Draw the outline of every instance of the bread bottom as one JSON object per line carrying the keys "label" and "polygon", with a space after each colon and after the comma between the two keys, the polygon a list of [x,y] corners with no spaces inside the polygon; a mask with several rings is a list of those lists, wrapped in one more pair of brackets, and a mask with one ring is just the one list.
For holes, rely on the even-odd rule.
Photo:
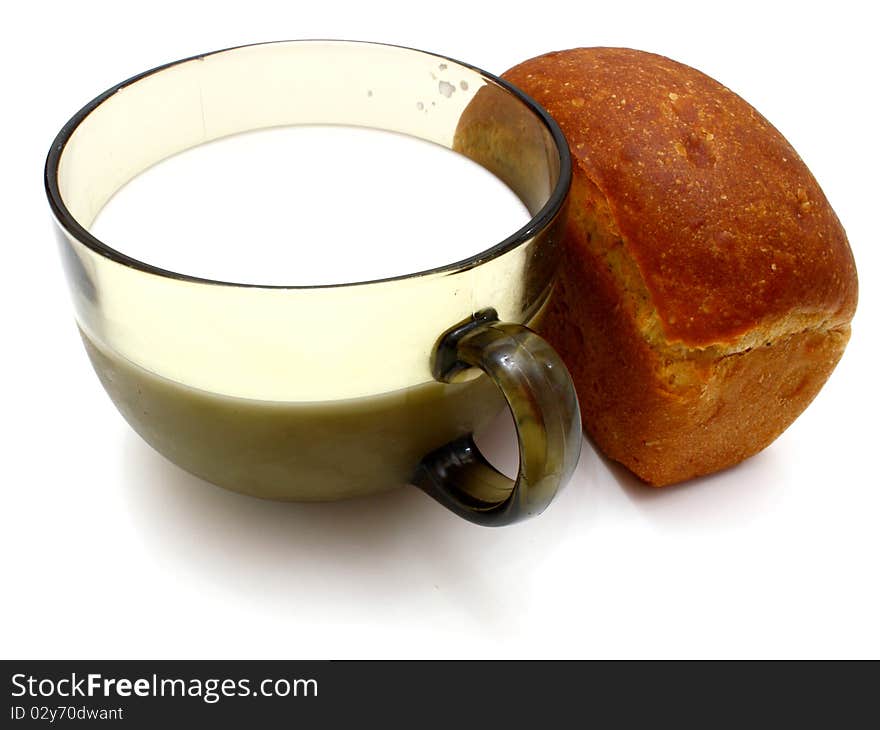
{"label": "bread bottom", "polygon": [[[653,486],[664,486],[732,466],[768,446],[810,403],[839,361],[849,337],[849,325],[832,329],[815,328],[783,335],[741,352],[730,352],[718,347],[696,350],[665,344],[650,320],[650,305],[632,277],[632,264],[621,259],[622,244],[610,228],[606,210],[594,198],[585,205],[574,205],[567,231],[565,262],[540,330],[567,363],[577,389],[585,429],[604,453]],[[582,181],[572,189],[582,202],[588,191]]]}

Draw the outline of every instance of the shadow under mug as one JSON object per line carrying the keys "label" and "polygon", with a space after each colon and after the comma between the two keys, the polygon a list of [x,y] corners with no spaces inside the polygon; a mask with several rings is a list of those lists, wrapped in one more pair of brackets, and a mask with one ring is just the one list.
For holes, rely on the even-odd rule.
{"label": "shadow under mug", "polygon": [[[582,444],[578,406],[569,374],[554,350],[527,326],[537,323],[555,279],[571,166],[565,137],[543,109],[516,88],[479,69],[431,53],[381,44],[334,41],[289,41],[232,48],[168,64],[123,82],[87,104],[62,128],[47,157],[45,182],[82,338],[99,378],[121,413],[146,441],[177,465],[218,485],[259,497],[292,500],[331,500],[377,492],[411,482],[457,513],[478,524],[503,525],[541,512],[572,475]],[[256,286],[209,280],[157,268],[112,249],[87,232],[99,211],[119,188],[150,165],[192,146],[248,130],[299,124],[341,124],[397,131],[451,148],[493,171],[522,199],[533,217],[527,225],[505,240],[468,259],[410,275],[362,283],[308,287]],[[515,482],[488,465],[473,442],[472,433],[493,418],[506,403],[513,414],[521,453]],[[363,246],[382,231],[364,231]]]}

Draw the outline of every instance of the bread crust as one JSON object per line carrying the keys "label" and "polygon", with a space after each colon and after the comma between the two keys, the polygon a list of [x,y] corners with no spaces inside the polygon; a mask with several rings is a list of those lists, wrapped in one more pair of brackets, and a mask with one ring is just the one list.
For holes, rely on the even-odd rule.
{"label": "bread crust", "polygon": [[660,56],[627,49],[589,48],[547,54],[514,67],[503,76],[537,99],[559,123],[570,144],[575,168],[565,240],[564,266],[542,330],[573,372],[586,428],[601,449],[651,484],[666,485],[733,465],[768,445],[798,416],[818,392],[844,351],[857,299],[856,270],[844,230],[811,173],[781,134],[740,97],[700,72]]}
{"label": "bread crust", "polygon": [[658,55],[621,48],[583,48],[546,54],[514,67],[503,76],[530,94],[550,112],[568,138],[577,172],[591,180],[607,199],[614,221],[641,273],[667,339],[691,347],[736,342],[756,328],[770,329],[774,335],[814,326],[836,326],[850,321],[856,305],[857,287],[854,263],[844,230],[814,178],[790,144],[763,116],[737,95],[701,72]]}

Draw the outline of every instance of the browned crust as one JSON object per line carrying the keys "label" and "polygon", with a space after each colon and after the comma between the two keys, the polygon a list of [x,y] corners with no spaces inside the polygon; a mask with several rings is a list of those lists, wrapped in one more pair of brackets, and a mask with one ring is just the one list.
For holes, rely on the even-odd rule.
{"label": "browned crust", "polygon": [[[622,463],[651,485],[663,486],[732,466],[769,445],[811,402],[841,356],[850,332],[847,325],[835,330],[810,330],[781,337],[743,352],[730,354],[682,352],[648,341],[641,332],[632,301],[621,298],[621,279],[594,247],[586,244],[584,223],[576,213],[570,218],[566,238],[566,264],[540,330],[569,366],[578,394],[585,428],[605,455]],[[578,186],[578,194],[590,195]]]}
{"label": "browned crust", "polygon": [[663,57],[625,49],[596,48],[553,53],[522,63],[504,75],[549,109],[567,136],[575,162],[562,272],[541,330],[569,366],[578,392],[585,428],[604,452],[653,485],[669,484],[731,466],[770,444],[814,398],[844,351],[857,298],[856,272],[845,233],[812,175],[785,139],[745,101],[705,75]]}
{"label": "browned crust", "polygon": [[582,48],[543,55],[514,67],[503,76],[529,93],[551,113],[566,134],[575,162],[575,173],[587,177],[607,199],[614,222],[640,272],[666,340],[693,348],[722,344],[735,346],[746,335],[745,348],[756,343],[749,337],[759,327],[776,337],[814,327],[836,328],[850,321],[856,305],[857,283],[854,263],[844,230],[811,173],[781,134],[743,99],[701,72],[658,55],[618,48]]}

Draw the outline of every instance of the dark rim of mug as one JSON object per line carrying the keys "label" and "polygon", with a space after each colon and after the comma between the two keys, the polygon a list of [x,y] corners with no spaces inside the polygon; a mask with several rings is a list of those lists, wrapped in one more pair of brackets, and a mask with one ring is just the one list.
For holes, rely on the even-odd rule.
{"label": "dark rim of mug", "polygon": [[[521,90],[503,79],[473,65],[445,56],[405,46],[366,41],[351,41],[339,39],[297,39],[274,41],[236,46],[196,55],[161,65],[136,75],[108,89],[81,108],[62,128],[54,140],[47,157],[44,170],[44,184],[51,209],[61,226],[78,241],[98,254],[123,265],[148,273],[168,278],[195,283],[262,289],[314,289],[359,286],[390,282],[436,274],[452,274],[467,271],[511,250],[532,238],[550,225],[565,203],[571,182],[572,167],[568,144],[559,126],[537,102]],[[473,70],[513,95],[538,117],[551,134],[559,156],[559,177],[546,203],[524,226],[500,242],[468,258],[438,267],[407,274],[365,281],[317,285],[267,285],[218,280],[185,274],[161,268],[126,255],[104,243],[90,233],[73,217],[63,200],[58,187],[58,167],[66,144],[80,123],[101,104],[122,89],[154,74],[184,63],[243,48],[297,42],[379,45],[417,52]]]}

